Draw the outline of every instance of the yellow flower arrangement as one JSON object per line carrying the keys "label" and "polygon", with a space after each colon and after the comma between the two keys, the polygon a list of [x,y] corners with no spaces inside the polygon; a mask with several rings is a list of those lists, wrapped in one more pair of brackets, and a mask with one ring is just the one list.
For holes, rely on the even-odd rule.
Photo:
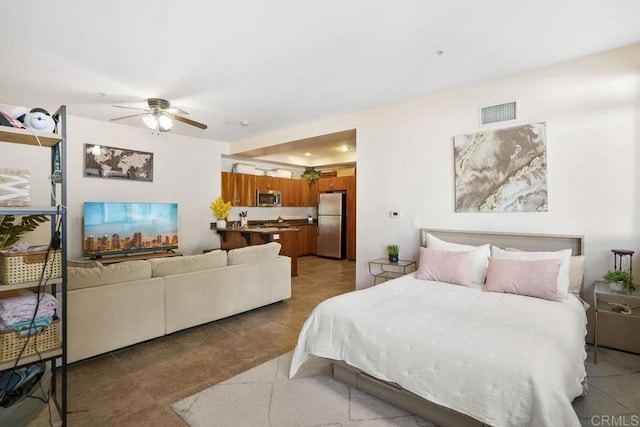
{"label": "yellow flower arrangement", "polygon": [[218,197],[215,201],[210,204],[210,207],[215,217],[219,219],[225,219],[229,214],[231,210],[232,206],[231,202],[224,202],[223,197]]}

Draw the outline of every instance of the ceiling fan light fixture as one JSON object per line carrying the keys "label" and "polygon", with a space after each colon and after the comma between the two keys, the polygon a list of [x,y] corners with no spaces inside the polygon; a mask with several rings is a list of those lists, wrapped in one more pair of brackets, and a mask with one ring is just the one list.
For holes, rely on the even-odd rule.
{"label": "ceiling fan light fixture", "polygon": [[158,121],[154,114],[147,114],[142,117],[144,123],[148,128],[153,129],[157,129],[158,123]]}
{"label": "ceiling fan light fixture", "polygon": [[157,98],[148,98],[147,102],[149,109],[145,109],[133,107],[114,105],[114,107],[138,110],[144,112],[110,119],[113,121],[118,120],[123,120],[135,117],[142,117],[143,123],[149,128],[158,132],[166,132],[173,128],[174,120],[203,129],[207,129],[207,125],[184,117],[179,114],[189,114],[181,109],[171,109],[171,105],[169,101]]}
{"label": "ceiling fan light fixture", "polygon": [[172,128],[173,124],[171,118],[165,115],[161,115],[158,117],[158,121],[159,129],[162,131],[168,131]]}

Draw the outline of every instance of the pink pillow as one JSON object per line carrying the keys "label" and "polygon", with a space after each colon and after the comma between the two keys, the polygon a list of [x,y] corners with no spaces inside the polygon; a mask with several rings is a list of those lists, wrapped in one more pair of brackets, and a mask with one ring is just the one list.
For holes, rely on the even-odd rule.
{"label": "pink pillow", "polygon": [[557,293],[557,281],[561,263],[560,259],[530,260],[506,259],[489,257],[489,264],[487,270],[487,278],[483,290],[493,292],[510,293],[540,298],[555,301],[559,300]]}
{"label": "pink pillow", "polygon": [[443,282],[466,286],[470,286],[472,281],[472,272],[473,252],[447,251],[421,247],[420,252],[419,268],[416,274],[416,278],[426,280],[430,280]]}

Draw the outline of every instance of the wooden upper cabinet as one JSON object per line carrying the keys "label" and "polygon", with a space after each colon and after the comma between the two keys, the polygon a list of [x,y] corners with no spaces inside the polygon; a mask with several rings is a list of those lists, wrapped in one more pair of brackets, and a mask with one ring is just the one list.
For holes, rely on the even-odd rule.
{"label": "wooden upper cabinet", "polygon": [[256,190],[270,190],[282,192],[282,207],[313,207],[317,205],[318,181],[308,181],[300,179],[294,179],[236,173],[230,172],[221,172],[221,190],[222,198],[226,201],[231,201],[233,206],[255,206],[255,196]]}
{"label": "wooden upper cabinet", "polygon": [[353,180],[354,182],[355,176],[346,176],[342,177],[320,178],[318,181],[318,190],[320,193],[341,190],[347,190]]}
{"label": "wooden upper cabinet", "polygon": [[316,205],[316,196],[312,196],[313,183],[302,179],[282,179],[281,184],[281,189],[283,197],[283,206],[302,207],[310,207]]}
{"label": "wooden upper cabinet", "polygon": [[309,195],[307,201],[307,205],[305,206],[317,207],[318,203],[318,195],[319,191],[318,180],[314,180],[309,182]]}
{"label": "wooden upper cabinet", "polygon": [[230,201],[233,206],[255,206],[255,175],[226,172],[222,172],[221,179],[221,194],[224,201]]}
{"label": "wooden upper cabinet", "polygon": [[281,191],[281,184],[282,178],[267,176],[255,176],[255,188],[258,190],[264,190]]}
{"label": "wooden upper cabinet", "polygon": [[294,180],[290,179],[283,179],[280,183],[280,190],[282,193],[282,206],[284,207],[299,206],[297,197],[295,194],[296,190]]}

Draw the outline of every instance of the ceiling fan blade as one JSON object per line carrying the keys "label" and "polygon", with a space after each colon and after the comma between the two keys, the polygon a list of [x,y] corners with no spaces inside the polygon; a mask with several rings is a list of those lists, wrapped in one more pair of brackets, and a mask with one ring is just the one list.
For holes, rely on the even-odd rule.
{"label": "ceiling fan blade", "polygon": [[179,108],[175,107],[172,107],[165,110],[163,110],[167,112],[170,114],[176,114],[185,115],[189,115],[189,113]]}
{"label": "ceiling fan blade", "polygon": [[113,107],[127,109],[139,110],[141,111],[150,112],[150,110],[149,109],[145,109],[141,108],[131,107],[116,105],[112,105]]}
{"label": "ceiling fan blade", "polygon": [[182,117],[178,115],[169,114],[170,117],[178,121],[197,127],[201,129],[207,129],[207,125]]}
{"label": "ceiling fan blade", "polygon": [[125,116],[109,119],[112,121],[114,121],[126,119],[136,117],[143,116],[147,113],[140,113],[136,114]]}

